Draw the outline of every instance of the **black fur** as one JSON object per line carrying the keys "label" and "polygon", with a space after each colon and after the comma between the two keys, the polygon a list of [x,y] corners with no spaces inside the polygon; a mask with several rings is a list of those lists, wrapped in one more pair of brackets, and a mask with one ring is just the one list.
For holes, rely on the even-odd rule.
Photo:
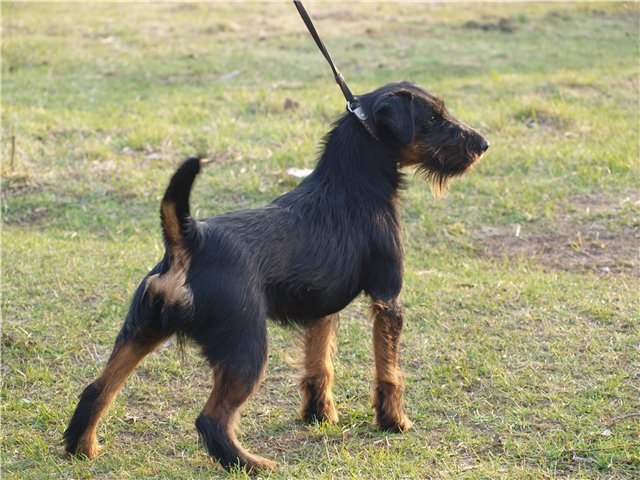
{"label": "black fur", "polygon": [[211,456],[217,459],[224,468],[229,469],[238,466],[242,466],[236,454],[236,449],[229,437],[227,432],[211,419],[201,414],[196,420],[195,424],[197,430],[204,445]]}
{"label": "black fur", "polygon": [[[185,248],[193,248],[196,238],[198,230],[195,226],[196,221],[190,216],[189,195],[196,176],[200,171],[202,161],[198,158],[192,157],[184,161],[181,167],[172,177],[163,197],[162,204],[175,204],[172,214],[176,217],[180,227],[180,232],[186,243]],[[169,252],[171,249],[171,242],[167,228],[166,212],[161,209],[161,221],[166,247]]]}
{"label": "black fur", "polygon": [[[259,462],[245,461],[240,448],[228,434],[231,419],[259,382],[266,360],[266,318],[305,327],[323,317],[340,311],[363,291],[372,301],[381,326],[389,322],[389,345],[384,334],[377,349],[389,349],[390,355],[396,355],[402,320],[401,314],[384,316],[386,309],[397,304],[403,281],[403,253],[398,203],[404,178],[400,168],[412,166],[424,172],[439,190],[449,178],[469,170],[489,146],[482,136],[453,117],[439,99],[408,82],[390,84],[359,98],[366,113],[374,119],[377,139],[372,138],[352,114],[344,113],[324,139],[324,147],[314,171],[293,190],[262,208],[234,212],[198,222],[190,217],[188,195],[201,163],[196,159],[189,159],[175,172],[163,200],[162,219],[167,251],[163,260],[147,275],[135,293],[130,311],[115,344],[151,341],[176,333],[196,342],[218,375],[207,412],[199,417],[196,425],[211,455],[227,468],[239,462],[245,466],[263,468]],[[386,389],[375,410],[385,418],[383,428],[405,430],[410,424],[402,410],[402,378],[392,369],[393,378],[384,378],[385,362],[398,363],[392,358],[386,361],[384,352],[375,354],[381,376],[375,381]],[[180,254],[185,267],[184,286],[190,293],[178,302],[154,290],[153,282],[169,278]],[[71,439],[66,448],[73,452],[73,439],[81,435],[81,420],[92,407],[88,392],[82,399],[65,436]],[[323,418],[322,407],[314,404],[323,394],[311,386],[310,404],[301,410],[306,419]],[[239,399],[230,406],[225,403],[226,388]],[[219,410],[222,420],[212,420]]]}
{"label": "black fur", "polygon": [[324,407],[324,392],[318,388],[315,382],[309,379],[304,381],[300,388],[305,388],[308,393],[308,402],[303,406],[303,410],[300,412],[302,420],[308,423],[321,422],[326,419]]}
{"label": "black fur", "polygon": [[93,415],[97,400],[102,390],[98,382],[93,382],[86,387],[80,395],[79,402],[66,430],[63,435],[65,442],[67,453],[76,453],[78,449],[78,444],[81,436],[87,428]]}

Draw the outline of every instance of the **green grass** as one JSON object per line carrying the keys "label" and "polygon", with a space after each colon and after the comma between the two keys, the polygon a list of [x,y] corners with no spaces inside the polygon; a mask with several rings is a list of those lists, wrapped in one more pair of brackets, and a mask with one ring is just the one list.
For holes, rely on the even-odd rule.
{"label": "green grass", "polygon": [[[419,178],[409,182],[402,209],[406,240],[405,317],[402,360],[407,382],[406,405],[415,429],[399,436],[373,430],[369,393],[373,367],[366,299],[359,299],[342,314],[336,363],[336,401],[341,417],[339,424],[306,426],[295,420],[298,398],[294,369],[288,362],[299,342],[297,333],[272,325],[270,363],[264,383],[242,417],[241,439],[250,450],[278,461],[280,470],[267,478],[628,479],[640,477],[640,260],[639,101],[640,15],[638,3],[400,4],[334,4],[308,4],[328,47],[355,92],[368,91],[388,81],[409,79],[442,96],[459,117],[486,135],[492,147],[473,173],[454,183],[447,197],[437,201]],[[296,185],[285,169],[313,165],[321,136],[343,108],[340,92],[291,4],[39,4],[2,2],[2,475],[8,479],[79,478],[244,478],[243,473],[224,474],[199,446],[193,423],[209,392],[209,370],[192,347],[182,359],[174,346],[162,348],[139,366],[98,431],[104,452],[95,462],[64,458],[60,439],[82,387],[96,376],[108,355],[134,286],[163,253],[157,210],[168,176],[184,155],[209,155],[217,161],[201,175],[193,195],[193,209],[200,217],[263,204]],[[296,108],[284,109],[286,98],[298,103]]]}

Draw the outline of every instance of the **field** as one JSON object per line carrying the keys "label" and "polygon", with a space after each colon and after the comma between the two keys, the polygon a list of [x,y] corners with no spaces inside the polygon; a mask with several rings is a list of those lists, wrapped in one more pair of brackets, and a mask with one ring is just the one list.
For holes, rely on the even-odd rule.
{"label": "field", "polygon": [[[263,478],[387,479],[631,479],[640,477],[640,178],[639,3],[413,4],[309,3],[317,28],[354,92],[366,92],[390,81],[408,79],[443,97],[455,114],[490,139],[491,149],[471,174],[454,182],[444,199],[436,199],[421,178],[410,173],[401,208],[406,241],[402,362],[406,377],[406,406],[415,428],[404,434],[380,433],[373,428],[370,395],[373,364],[367,299],[360,298],[341,315],[335,387],[339,424],[306,426],[295,418],[299,397],[293,363],[300,345],[298,333],[273,324],[270,328],[270,359],[265,381],[242,415],[240,438],[248,449],[278,461],[280,470]],[[138,479],[245,478],[244,472],[224,473],[198,443],[194,422],[210,390],[210,372],[193,346],[182,357],[172,343],[148,357],[131,378],[98,431],[104,453],[94,461],[64,458],[61,437],[80,391],[104,366],[135,286],[163,254],[158,214],[159,201],[170,174],[184,156],[199,154],[214,160],[199,178],[192,196],[192,212],[202,217],[265,204],[297,184],[288,168],[313,168],[321,137],[345,107],[328,69],[291,4],[2,3],[2,476],[6,479]]]}

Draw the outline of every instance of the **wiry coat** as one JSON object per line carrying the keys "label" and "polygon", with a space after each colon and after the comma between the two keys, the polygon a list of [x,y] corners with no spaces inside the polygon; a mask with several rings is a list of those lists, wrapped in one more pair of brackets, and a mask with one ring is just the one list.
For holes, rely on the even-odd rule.
{"label": "wiry coat", "polygon": [[303,419],[337,420],[331,390],[333,375],[331,364],[336,315],[363,291],[372,301],[376,371],[374,402],[378,426],[403,431],[411,425],[403,411],[398,347],[402,318],[399,302],[403,273],[403,253],[398,207],[399,191],[403,184],[402,166],[416,166],[439,188],[444,188],[447,179],[465,172],[489,146],[479,134],[457,120],[446,109],[442,101],[408,82],[388,85],[359,98],[375,127],[374,139],[351,114],[342,115],[324,139],[324,147],[315,170],[294,189],[262,208],[233,212],[199,222],[190,217],[188,195],[202,162],[189,158],[174,175],[162,201],[161,212],[166,251],[163,260],[141,281],[105,372],[85,390],[65,435],[67,451],[96,455],[95,427],[106,407],[138,362],[161,341],[174,333],[197,342],[213,368],[214,388],[196,425],[211,455],[227,467],[237,464],[249,468],[273,468],[273,462],[249,454],[239,444],[232,429],[240,409],[258,385],[267,358],[266,319],[270,318],[305,328],[305,372],[301,382]]}

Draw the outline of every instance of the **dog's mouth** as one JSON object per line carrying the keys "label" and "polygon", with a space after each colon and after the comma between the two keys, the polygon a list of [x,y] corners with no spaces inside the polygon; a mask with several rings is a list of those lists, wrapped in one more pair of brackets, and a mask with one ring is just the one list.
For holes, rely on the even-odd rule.
{"label": "dog's mouth", "polygon": [[467,144],[465,151],[462,155],[468,159],[466,166],[462,161],[462,167],[457,175],[461,175],[466,173],[473,169],[475,166],[481,159],[489,148],[489,142],[484,138],[478,134],[476,134],[476,138]]}
{"label": "dog's mouth", "polygon": [[479,141],[473,141],[460,145],[439,146],[413,145],[406,151],[400,164],[403,168],[411,166],[416,168],[416,175],[422,176],[429,185],[436,197],[442,197],[447,190],[449,182],[452,178],[461,176],[471,171],[484,155],[489,145],[484,138],[480,137]]}
{"label": "dog's mouth", "polygon": [[476,164],[480,162],[484,155],[484,151],[479,153],[475,153],[470,155],[470,161],[466,169],[463,173],[474,168]]}
{"label": "dog's mouth", "polygon": [[490,145],[486,139],[476,132],[472,130],[472,136],[467,140],[466,145],[466,153],[469,158],[469,167],[471,167],[477,163],[487,151]]}

